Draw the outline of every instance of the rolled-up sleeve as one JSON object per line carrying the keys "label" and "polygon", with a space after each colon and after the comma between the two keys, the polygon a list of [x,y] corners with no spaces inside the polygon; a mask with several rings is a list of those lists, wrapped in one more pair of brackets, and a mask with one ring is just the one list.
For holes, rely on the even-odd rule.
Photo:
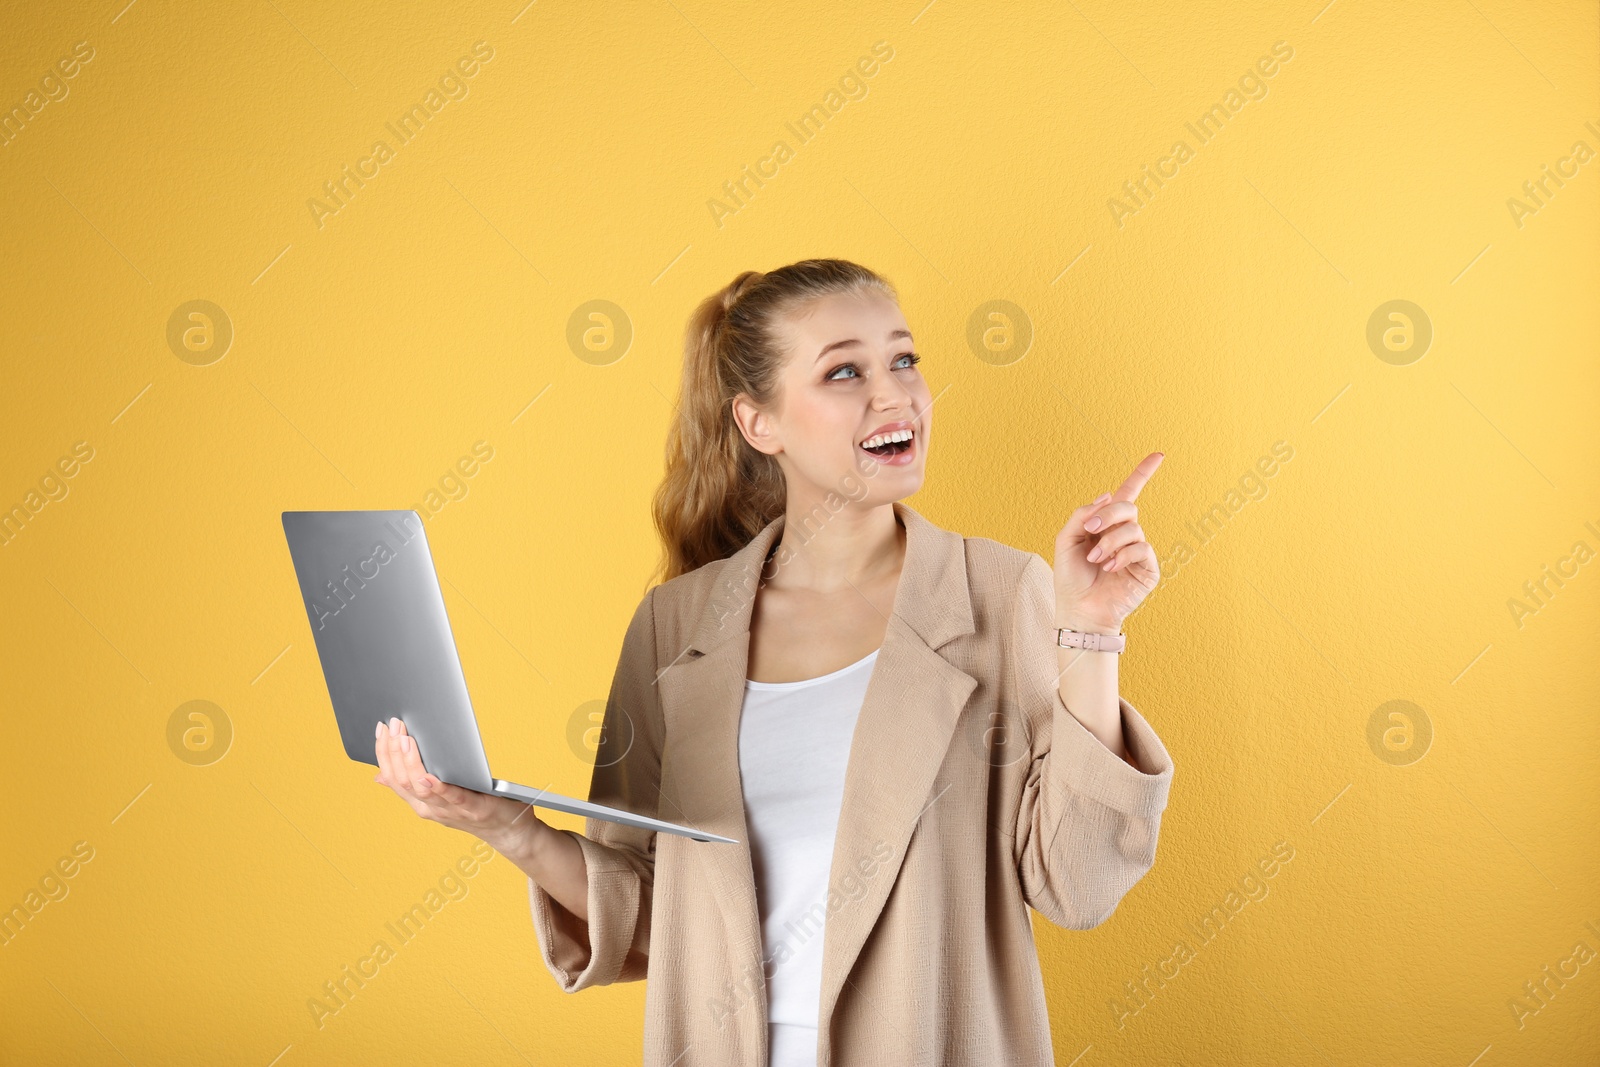
{"label": "rolled-up sleeve", "polygon": [[[656,832],[588,818],[583,835],[567,830],[581,848],[587,871],[587,923],[571,913],[530,877],[529,886],[532,917],[544,962],[566,993],[589,987],[646,978]],[[588,799],[646,816],[657,817],[663,729],[655,676],[658,658],[653,587],[641,600],[628,627],[605,708]]]}
{"label": "rolled-up sleeve", "polygon": [[1031,761],[1021,794],[1014,841],[1015,857],[1026,903],[1059,926],[1084,930],[1107,920],[1129,889],[1153,867],[1161,819],[1173,775],[1173,761],[1152,727],[1126,699],[1119,697],[1121,724],[1126,745],[1138,768],[1116,755],[1076,719],[1060,697],[1054,629],[1053,573],[1042,557],[1031,553],[1019,583],[1011,636],[1009,692],[1027,727]]}

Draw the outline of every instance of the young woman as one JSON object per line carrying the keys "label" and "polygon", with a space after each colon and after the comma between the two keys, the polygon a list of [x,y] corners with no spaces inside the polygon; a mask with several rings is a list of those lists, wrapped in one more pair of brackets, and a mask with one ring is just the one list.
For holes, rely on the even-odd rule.
{"label": "young woman", "polygon": [[[608,700],[590,799],[737,838],[738,844],[707,843],[590,820],[583,835],[551,828],[520,803],[452,787],[427,774],[397,719],[376,738],[380,777],[425,818],[481,836],[529,875],[533,919],[544,960],[564,991],[647,978],[646,1065],[1051,1065],[1052,1044],[1029,907],[1073,930],[1099,925],[1152,865],[1174,765],[1156,732],[1117,691],[1121,623],[1158,582],[1157,558],[1138,525],[1135,498],[1163,457],[1153,452],[1118,489],[1072,511],[1055,541],[1053,570],[1038,554],[941,529],[901,502],[924,483],[934,404],[894,290],[879,275],[845,260],[807,260],[768,273],[746,272],[701,305],[689,323],[681,399],[653,512],[665,546],[664,581],[647,591],[628,627]],[[995,428],[1004,448],[1016,427]]]}

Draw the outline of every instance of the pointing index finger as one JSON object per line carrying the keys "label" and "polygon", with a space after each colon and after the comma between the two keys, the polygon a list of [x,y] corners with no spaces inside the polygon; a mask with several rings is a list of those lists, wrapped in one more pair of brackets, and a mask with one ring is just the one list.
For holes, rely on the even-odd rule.
{"label": "pointing index finger", "polygon": [[1113,494],[1113,499],[1120,501],[1133,501],[1162,462],[1165,453],[1155,452],[1149,455],[1137,465],[1132,473]]}

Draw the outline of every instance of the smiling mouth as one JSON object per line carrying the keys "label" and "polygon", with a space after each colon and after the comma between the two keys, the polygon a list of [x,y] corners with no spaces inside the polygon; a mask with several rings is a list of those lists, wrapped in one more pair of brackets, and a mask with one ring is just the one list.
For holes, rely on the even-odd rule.
{"label": "smiling mouth", "polygon": [[861,444],[862,449],[879,458],[889,458],[903,454],[912,448],[916,439],[914,430],[896,432],[885,436],[905,439],[884,441],[872,446]]}

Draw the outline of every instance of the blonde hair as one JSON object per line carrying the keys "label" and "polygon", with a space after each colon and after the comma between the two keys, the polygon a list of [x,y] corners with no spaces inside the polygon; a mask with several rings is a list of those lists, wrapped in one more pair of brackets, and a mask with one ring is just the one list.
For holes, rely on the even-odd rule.
{"label": "blonde hair", "polygon": [[786,483],[776,459],[753,448],[740,434],[730,403],[741,391],[763,407],[775,401],[782,366],[788,357],[780,346],[779,327],[785,316],[828,294],[883,295],[898,302],[898,294],[888,281],[868,268],[841,259],[807,259],[769,272],[743,271],[725,288],[702,301],[690,317],[685,331],[683,372],[677,414],[667,437],[665,474],[653,497],[652,514],[664,551],[656,572],[664,582],[734,553],[785,511]]}

